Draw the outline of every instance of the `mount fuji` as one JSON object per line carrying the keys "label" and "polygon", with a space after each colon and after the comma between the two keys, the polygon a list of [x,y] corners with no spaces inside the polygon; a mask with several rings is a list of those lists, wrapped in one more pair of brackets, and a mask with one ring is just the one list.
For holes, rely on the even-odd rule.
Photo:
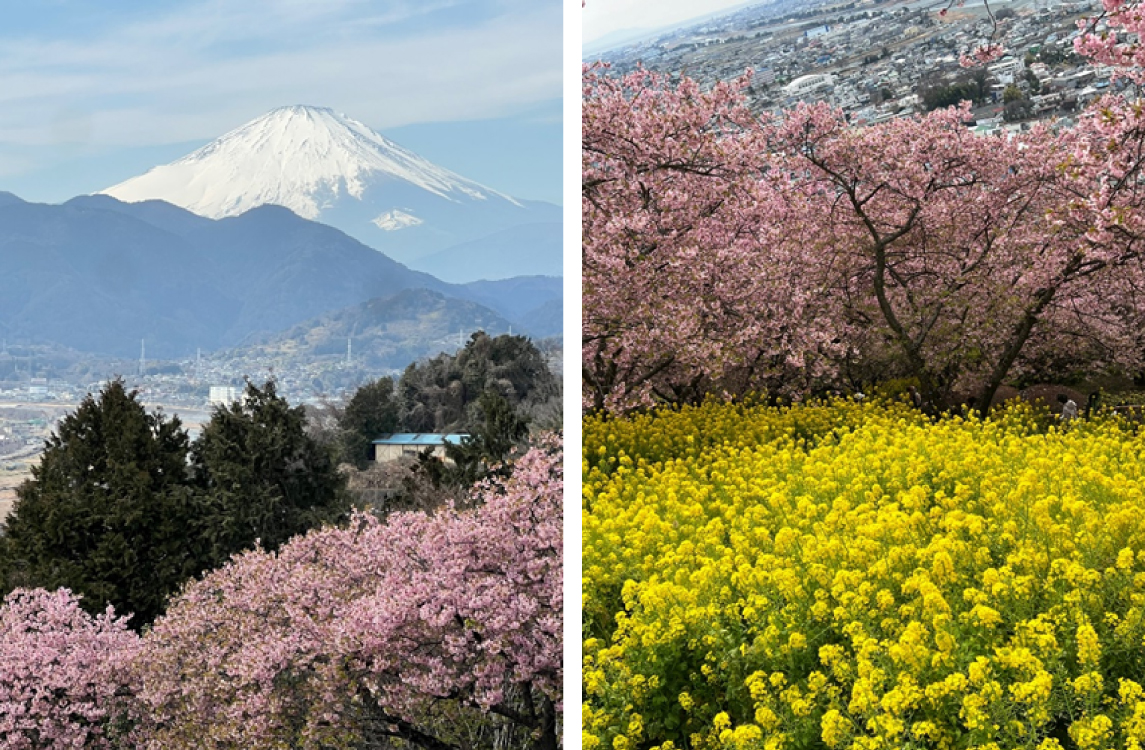
{"label": "mount fuji", "polygon": [[432,163],[393,142],[361,123],[328,108],[297,105],[275,109],[176,161],[100,191],[127,203],[161,199],[213,220],[238,215],[264,204],[282,205],[302,217],[334,227],[409,266],[457,282],[531,275],[561,275],[561,208],[549,203],[516,199]]}

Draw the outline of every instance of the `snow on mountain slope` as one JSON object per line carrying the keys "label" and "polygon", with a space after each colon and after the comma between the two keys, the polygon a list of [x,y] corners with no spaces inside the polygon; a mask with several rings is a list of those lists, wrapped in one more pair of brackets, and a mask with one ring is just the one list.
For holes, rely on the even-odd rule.
{"label": "snow on mountain slope", "polygon": [[387,178],[401,180],[449,201],[500,199],[519,205],[514,199],[437,166],[381,136],[363,124],[330,109],[300,105],[278,108],[236,129],[183,158],[101,191],[129,203],[158,198],[213,219],[236,215],[266,203],[282,205],[307,219],[319,219],[322,210],[344,195],[360,200],[370,183]]}
{"label": "snow on mountain slope", "polygon": [[[234,216],[264,204],[279,204],[306,218],[329,224],[406,264],[449,247],[476,240],[519,225],[561,221],[559,207],[543,202],[521,201],[445,169],[396,144],[361,123],[327,108],[300,105],[278,108],[226,134],[193,153],[101,191],[127,203],[160,199],[213,219]],[[504,248],[525,258],[531,247]]]}

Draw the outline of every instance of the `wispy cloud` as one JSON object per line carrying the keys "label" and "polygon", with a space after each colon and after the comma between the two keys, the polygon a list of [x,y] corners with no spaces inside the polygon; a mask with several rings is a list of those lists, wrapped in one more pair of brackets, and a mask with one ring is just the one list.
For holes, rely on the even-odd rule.
{"label": "wispy cloud", "polygon": [[507,116],[561,95],[561,11],[555,0],[426,0],[422,2],[349,0],[318,2],[311,0],[202,0],[118,18],[106,12],[86,28],[56,35],[45,25],[0,35],[0,145],[96,144],[141,146],[211,138],[276,106],[298,103],[332,106],[381,129],[419,122],[466,120]]}

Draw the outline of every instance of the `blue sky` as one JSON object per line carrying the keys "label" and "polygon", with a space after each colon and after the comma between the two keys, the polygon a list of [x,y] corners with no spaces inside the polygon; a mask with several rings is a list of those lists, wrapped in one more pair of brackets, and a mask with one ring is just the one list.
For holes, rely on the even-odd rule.
{"label": "blue sky", "polygon": [[93,3],[88,0],[40,0],[35,3],[0,1],[0,188],[30,200],[53,202],[105,188],[182,155],[277,106],[304,104],[332,107],[368,125],[435,162],[496,189],[521,197],[561,202],[561,6],[557,0],[144,0]]}

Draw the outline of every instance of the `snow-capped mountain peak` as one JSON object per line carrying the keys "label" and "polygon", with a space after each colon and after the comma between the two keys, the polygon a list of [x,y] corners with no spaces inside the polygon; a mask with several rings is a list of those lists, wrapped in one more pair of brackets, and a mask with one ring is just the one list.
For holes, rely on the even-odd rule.
{"label": "snow-capped mountain peak", "polygon": [[[277,108],[231,131],[184,157],[101,191],[128,204],[157,198],[214,220],[233,217],[268,203],[282,206],[307,219],[329,225],[413,268],[461,280],[460,269],[466,269],[466,280],[552,272],[560,267],[560,208],[547,202],[518,200],[443,168],[382,136],[364,124],[329,108],[297,105]],[[433,258],[452,248],[462,248],[456,253]],[[262,226],[256,216],[246,226]],[[481,143],[465,144],[480,149]]]}
{"label": "snow-capped mountain peak", "polygon": [[521,206],[516,200],[436,165],[380,135],[362,123],[324,107],[297,105],[278,108],[224,135],[183,158],[101,191],[128,203],[160,198],[212,219],[236,215],[263,204],[279,204],[308,219],[319,219],[324,212],[347,200],[362,202],[370,189],[381,184],[409,185],[452,203],[495,200]]}

